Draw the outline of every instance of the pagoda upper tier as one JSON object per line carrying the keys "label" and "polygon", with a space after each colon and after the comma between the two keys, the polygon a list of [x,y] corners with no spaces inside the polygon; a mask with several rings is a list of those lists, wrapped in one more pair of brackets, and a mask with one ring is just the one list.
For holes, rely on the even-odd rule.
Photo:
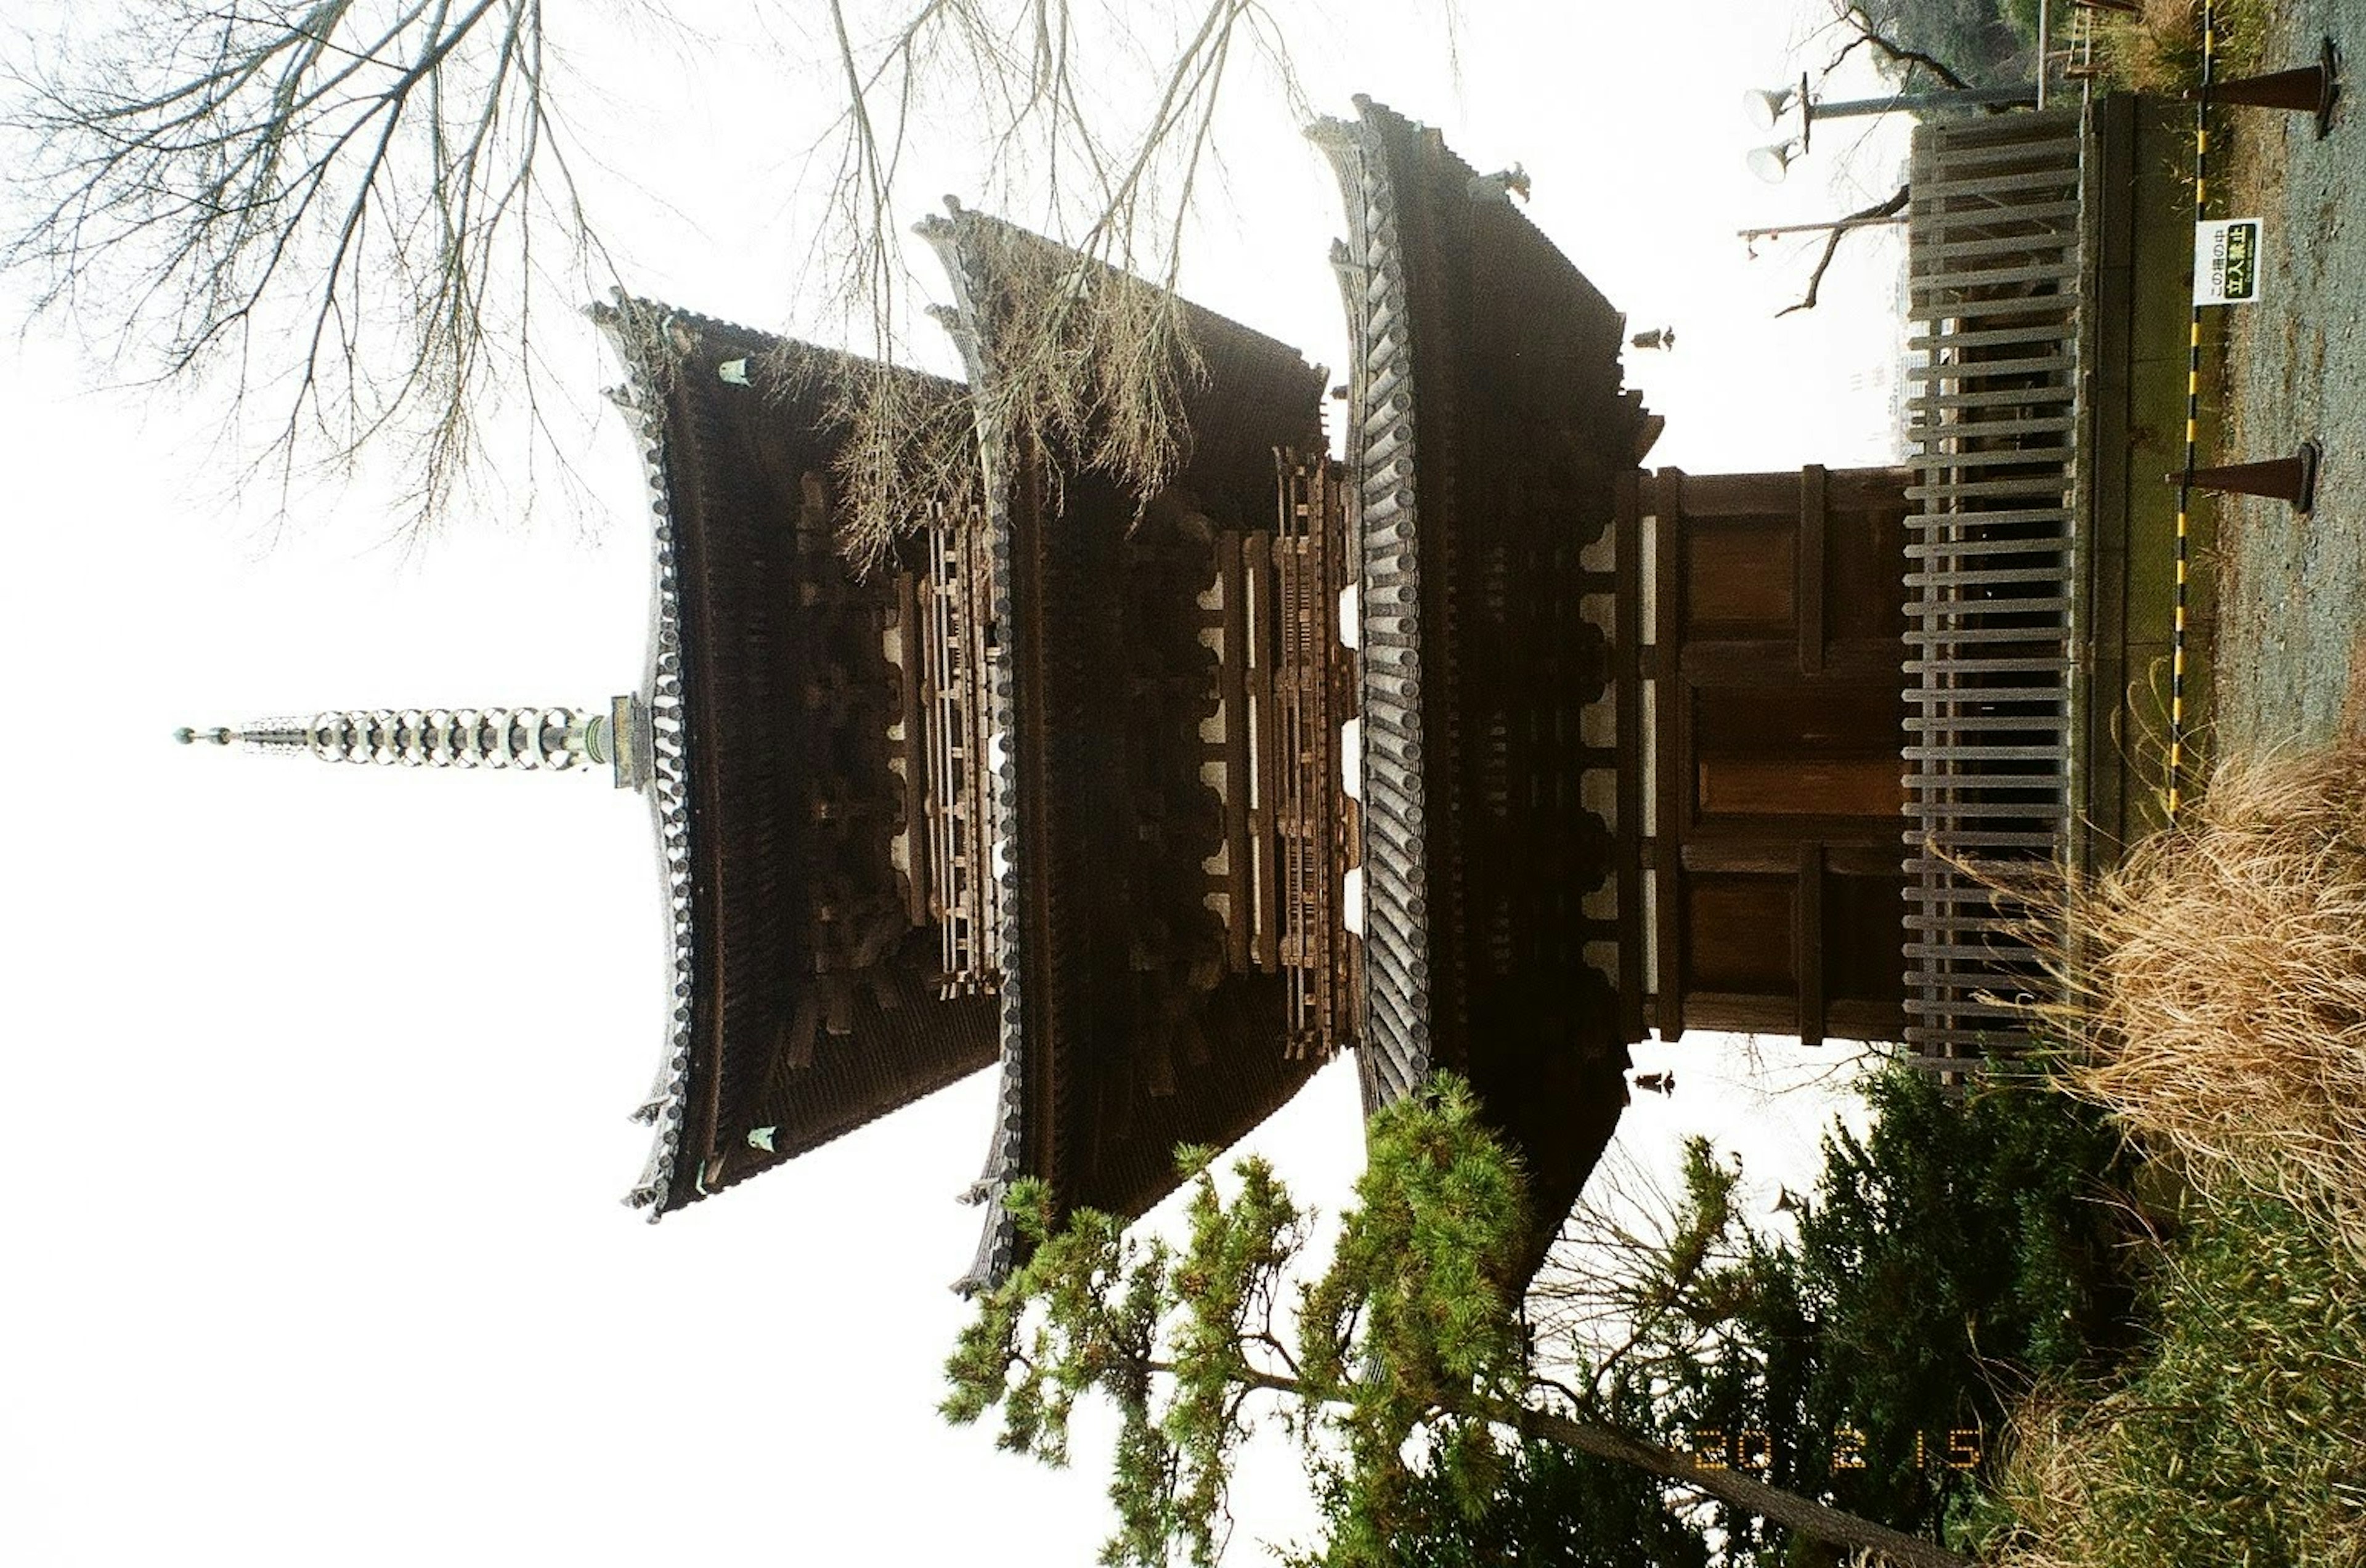
{"label": "pagoda upper tier", "polygon": [[1339,178],[1349,236],[1335,252],[1351,345],[1346,450],[1360,621],[1365,1000],[1359,1064],[1368,1111],[1414,1090],[1439,1069],[1464,1076],[1527,1165],[1538,1217],[1528,1255],[1532,1269],[1606,1146],[1622,1105],[1628,1041],[1639,1037],[1644,985],[1639,862],[1642,728],[1632,656],[1642,631],[1635,476],[1659,425],[1621,381],[1626,320],[1515,205],[1508,191],[1452,154],[1436,132],[1360,98],[1356,118],[1313,128]]}
{"label": "pagoda upper tier", "polygon": [[848,434],[841,392],[856,376],[896,375],[913,398],[958,400],[961,388],[631,299],[597,313],[631,372],[622,400],[646,444],[658,542],[649,677],[659,776],[650,795],[663,850],[672,953],[672,1002],[666,1057],[640,1113],[659,1128],[648,1167],[632,1199],[658,1216],[770,1168],[991,1063],[998,1048],[989,953],[994,921],[982,688],[990,654],[975,604],[983,570],[958,514],[865,578],[840,553],[836,472]]}
{"label": "pagoda upper tier", "polygon": [[[977,408],[997,638],[1006,659],[994,697],[1003,793],[1002,1084],[980,1195],[989,1213],[972,1285],[999,1277],[1019,1245],[1000,1194],[1022,1175],[1045,1182],[1054,1205],[1138,1214],[1178,1183],[1177,1145],[1229,1145],[1291,1096],[1353,1029],[1343,885],[1351,856],[1336,735],[1353,694],[1336,613],[1346,562],[1337,488],[1322,445],[1323,375],[1290,347],[1022,230],[958,208],[923,226],[952,276],[955,304],[945,319],[966,360]],[[1130,493],[1095,467],[1106,411],[1079,425],[1026,417],[1026,365],[1051,348],[1085,365],[1133,346],[1095,341],[1094,313],[1102,321],[1167,320],[1176,331],[1170,415],[1183,434],[1172,471],[1154,494]]]}

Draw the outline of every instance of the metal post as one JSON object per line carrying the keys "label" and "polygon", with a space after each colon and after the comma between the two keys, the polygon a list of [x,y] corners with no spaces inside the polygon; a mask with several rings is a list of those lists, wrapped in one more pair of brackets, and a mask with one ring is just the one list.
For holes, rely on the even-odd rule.
{"label": "metal post", "polygon": [[2051,0],[2039,0],[2037,33],[2037,62],[2035,107],[2041,110],[2045,107],[2047,76],[2050,69],[2052,42],[2051,14]]}
{"label": "metal post", "polygon": [[1815,222],[1765,226],[1735,231],[1738,237],[1747,242],[1762,238],[1772,238],[1795,233],[1843,231],[1865,227],[1901,225],[1909,220],[1905,213],[1884,216]]}
{"label": "metal post", "polygon": [[1879,115],[1898,112],[1969,107],[2034,107],[2038,101],[2035,90],[2027,86],[1953,89],[1930,93],[1899,95],[1881,98],[1807,104],[1805,111],[1808,123],[1823,118]]}

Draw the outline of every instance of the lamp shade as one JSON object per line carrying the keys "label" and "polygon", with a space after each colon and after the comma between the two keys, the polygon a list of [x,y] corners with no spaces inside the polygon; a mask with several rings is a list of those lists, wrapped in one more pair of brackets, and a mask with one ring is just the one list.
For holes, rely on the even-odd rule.
{"label": "lamp shade", "polygon": [[1769,184],[1779,183],[1786,176],[1788,164],[1801,150],[1799,141],[1794,140],[1752,150],[1746,156],[1746,162],[1752,172]]}
{"label": "lamp shade", "polygon": [[1754,88],[1744,91],[1742,101],[1744,111],[1752,125],[1762,131],[1772,130],[1798,94],[1797,86],[1787,85],[1777,88]]}

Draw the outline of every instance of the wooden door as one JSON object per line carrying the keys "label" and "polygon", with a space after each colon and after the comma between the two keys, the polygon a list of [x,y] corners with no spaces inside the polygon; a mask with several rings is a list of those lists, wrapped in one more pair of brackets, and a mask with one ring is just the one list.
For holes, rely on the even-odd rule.
{"label": "wooden door", "polygon": [[1697,477],[1663,468],[1647,489],[1653,515],[1652,712],[1654,785],[1653,1025],[1667,1039],[1687,1027],[1893,1039],[1902,1031],[1902,716],[1905,469],[1797,471]]}

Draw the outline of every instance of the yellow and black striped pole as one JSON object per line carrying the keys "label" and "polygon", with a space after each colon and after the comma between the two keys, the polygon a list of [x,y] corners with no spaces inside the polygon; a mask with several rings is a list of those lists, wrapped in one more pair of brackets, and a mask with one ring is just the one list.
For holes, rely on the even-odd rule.
{"label": "yellow and black striped pole", "polygon": [[[2184,705],[2189,603],[2190,518],[2196,469],[2201,375],[2203,307],[2197,302],[2190,310],[2187,389],[2183,468],[2179,487],[2175,532],[2175,598],[2172,633],[2169,732],[2166,773],[2165,808],[2169,821],[2174,824],[2180,806],[2186,733]],[[2214,6],[2212,0],[2204,0],[2202,10],[2202,79],[2195,105],[2194,215],[2197,226],[2206,215],[2208,153],[2207,117],[2214,72]]]}

